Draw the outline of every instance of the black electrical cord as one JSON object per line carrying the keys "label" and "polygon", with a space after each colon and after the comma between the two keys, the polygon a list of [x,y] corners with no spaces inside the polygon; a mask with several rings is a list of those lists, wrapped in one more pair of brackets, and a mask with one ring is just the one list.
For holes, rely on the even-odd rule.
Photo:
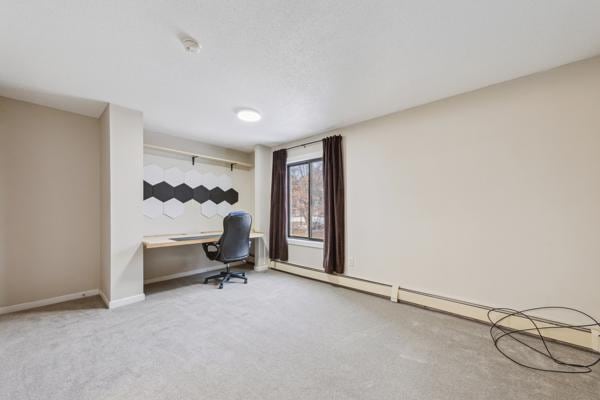
{"label": "black electrical cord", "polygon": [[[507,358],[516,364],[534,370],[546,372],[565,373],[575,374],[592,372],[592,367],[600,362],[600,354],[593,362],[586,364],[564,361],[555,356],[549,348],[546,339],[542,334],[542,330],[557,329],[582,328],[590,328],[596,326],[600,327],[600,323],[596,319],[582,311],[567,307],[556,306],[552,307],[538,307],[518,311],[513,309],[505,308],[494,308],[489,310],[487,314],[489,320],[492,325],[490,329],[490,334],[497,350]],[[554,369],[544,368],[528,365],[516,360],[510,356],[500,347],[499,342],[505,338],[510,338],[532,350],[551,360],[558,366]],[[593,322],[588,324],[576,325],[539,326],[533,318],[526,314],[528,312],[543,310],[565,310],[577,313],[584,316]],[[528,320],[532,324],[533,328],[523,329],[512,329],[501,326],[501,322],[513,316],[521,317]],[[514,336],[513,335],[536,331],[536,337],[540,339],[545,350],[541,350],[536,348]],[[491,314],[495,312],[506,315],[495,321],[493,321]],[[503,333],[499,335],[494,334],[498,331]]]}

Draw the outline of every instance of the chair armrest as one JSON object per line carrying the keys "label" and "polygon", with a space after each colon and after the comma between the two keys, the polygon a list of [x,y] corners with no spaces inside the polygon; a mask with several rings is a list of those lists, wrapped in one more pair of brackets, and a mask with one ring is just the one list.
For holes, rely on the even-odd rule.
{"label": "chair armrest", "polygon": [[[219,256],[221,249],[218,243],[203,243],[202,245],[205,253],[207,257],[211,260],[214,260]],[[215,249],[211,249],[211,247],[213,248]]]}

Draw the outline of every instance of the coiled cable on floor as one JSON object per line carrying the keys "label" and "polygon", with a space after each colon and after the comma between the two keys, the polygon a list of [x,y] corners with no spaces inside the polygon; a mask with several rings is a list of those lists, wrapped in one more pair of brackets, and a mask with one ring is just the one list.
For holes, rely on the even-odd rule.
{"label": "coiled cable on floor", "polygon": [[[489,310],[487,314],[489,320],[492,325],[490,329],[490,334],[497,350],[507,358],[516,364],[537,371],[575,374],[592,372],[592,367],[600,362],[600,355],[597,355],[594,361],[588,363],[560,360],[550,349],[547,342],[548,339],[543,336],[542,331],[549,330],[563,329],[600,327],[600,323],[594,318],[586,313],[576,309],[567,307],[556,306],[554,307],[539,307],[522,310],[517,310],[506,308],[494,308]],[[550,310],[560,310],[574,312],[590,320],[589,324],[573,325],[564,324],[553,326],[539,326],[535,319],[526,313],[532,312],[547,311]],[[530,365],[516,359],[508,354],[500,345],[501,340],[509,338],[550,360],[555,364],[556,368],[545,368],[538,366]],[[532,328],[522,329],[512,329],[501,325],[502,322],[513,316],[527,319],[532,324]],[[518,338],[517,334],[533,334],[532,337],[539,339],[543,345],[543,349],[538,349]],[[500,319],[494,320],[491,315],[495,312],[503,315]]]}

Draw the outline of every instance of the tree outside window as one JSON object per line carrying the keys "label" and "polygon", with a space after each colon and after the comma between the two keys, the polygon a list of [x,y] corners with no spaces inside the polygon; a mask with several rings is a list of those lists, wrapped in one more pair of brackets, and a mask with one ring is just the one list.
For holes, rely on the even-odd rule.
{"label": "tree outside window", "polygon": [[322,159],[314,159],[288,165],[288,236],[294,238],[299,238],[318,241],[322,241],[324,236],[324,205],[323,182],[323,166]]}

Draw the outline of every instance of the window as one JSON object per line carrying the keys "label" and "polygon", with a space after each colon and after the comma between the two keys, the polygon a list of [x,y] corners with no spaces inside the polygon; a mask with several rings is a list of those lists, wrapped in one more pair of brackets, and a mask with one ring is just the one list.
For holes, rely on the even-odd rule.
{"label": "window", "polygon": [[288,166],[288,237],[312,240],[317,241],[322,241],[324,237],[324,203],[323,180],[323,163],[321,158],[290,164]]}

